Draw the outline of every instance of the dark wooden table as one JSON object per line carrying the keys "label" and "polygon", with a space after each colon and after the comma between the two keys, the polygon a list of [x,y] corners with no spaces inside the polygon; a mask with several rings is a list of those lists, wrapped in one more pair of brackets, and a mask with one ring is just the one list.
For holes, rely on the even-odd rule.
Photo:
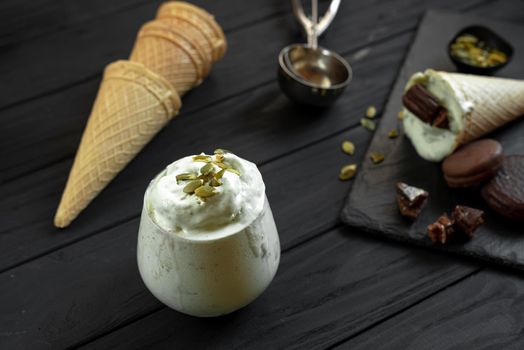
{"label": "dark wooden table", "polygon": [[[524,348],[524,281],[522,274],[373,237],[341,225],[337,217],[352,183],[336,180],[340,166],[352,160],[338,150],[343,139],[354,140],[357,149],[354,161],[361,161],[372,134],[357,124],[369,104],[382,109],[424,11],[429,7],[471,13],[515,22],[524,20],[524,2],[500,0],[437,0],[343,1],[340,12],[321,44],[341,52],[354,66],[355,79],[336,106],[324,112],[296,108],[281,93],[275,81],[277,53],[284,45],[301,40],[286,0],[261,0],[195,1],[216,15],[229,40],[229,52],[200,87],[184,97],[181,115],[169,124],[79,217],[70,228],[60,231],[52,227],[52,219],[97,89],[103,67],[110,62],[128,56],[139,25],[152,18],[160,1],[128,0],[102,1],[7,0],[0,2],[0,168],[0,349],[78,348],[100,349],[126,348],[223,349],[240,348],[339,348],[436,349]],[[212,150],[217,146],[228,148],[260,165],[282,242],[282,260],[277,276],[266,292],[251,305],[231,315],[213,319],[200,319],[182,315],[163,306],[145,288],[136,268],[136,240],[142,197],[148,181],[165,165],[186,154]]]}

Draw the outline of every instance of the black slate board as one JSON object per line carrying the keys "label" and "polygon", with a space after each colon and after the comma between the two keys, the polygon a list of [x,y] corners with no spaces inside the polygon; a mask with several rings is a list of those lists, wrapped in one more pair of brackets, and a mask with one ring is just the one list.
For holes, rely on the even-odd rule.
{"label": "black slate board", "polygon": [[[524,224],[511,222],[499,216],[487,208],[477,190],[456,190],[448,188],[443,179],[439,163],[427,162],[417,155],[409,140],[402,135],[396,139],[390,140],[387,135],[391,129],[397,127],[401,130],[401,123],[396,116],[401,107],[401,96],[405,85],[412,73],[430,68],[448,71],[456,71],[446,52],[446,48],[449,41],[457,31],[469,25],[478,24],[487,26],[505,38],[513,45],[515,51],[512,61],[495,75],[524,80],[524,26],[481,18],[458,14],[449,14],[431,11],[426,13],[419,27],[418,32],[396,82],[364,161],[361,167],[341,215],[342,221],[349,225],[390,238],[444,250],[462,255],[470,256],[524,270]],[[450,212],[455,204],[462,204],[484,209],[486,213],[486,224],[477,231],[475,238],[465,243],[458,243],[442,247],[433,244],[427,236],[426,227],[445,211]],[[399,215],[395,200],[394,184],[400,180],[428,190],[430,194],[429,202],[419,218],[412,224]],[[524,120],[515,122],[489,135],[500,141],[504,148],[505,154],[524,154]],[[372,150],[382,152],[385,156],[385,162],[374,166],[369,160],[369,154]]]}

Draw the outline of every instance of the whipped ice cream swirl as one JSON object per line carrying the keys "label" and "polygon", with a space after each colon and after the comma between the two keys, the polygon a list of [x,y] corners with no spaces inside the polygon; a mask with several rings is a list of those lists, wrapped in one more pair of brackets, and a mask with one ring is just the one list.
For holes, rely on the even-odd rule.
{"label": "whipped ice cream swirl", "polygon": [[[146,205],[150,215],[156,224],[165,230],[186,238],[196,240],[216,239],[242,230],[258,217],[264,208],[265,196],[265,186],[260,173],[256,165],[231,153],[225,153],[222,162],[238,171],[240,175],[226,170],[221,179],[222,185],[214,187],[216,194],[210,197],[202,198],[194,194],[185,193],[184,188],[189,181],[177,180],[176,176],[182,174],[199,174],[200,169],[207,163],[196,160],[191,156],[184,157],[170,164],[153,182],[149,194],[146,198]],[[217,165],[213,165],[215,173],[221,170]]]}

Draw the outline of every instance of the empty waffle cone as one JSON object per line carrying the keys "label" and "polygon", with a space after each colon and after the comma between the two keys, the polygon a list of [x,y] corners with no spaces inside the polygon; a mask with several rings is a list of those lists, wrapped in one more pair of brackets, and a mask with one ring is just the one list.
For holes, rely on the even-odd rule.
{"label": "empty waffle cone", "polygon": [[189,21],[183,18],[173,17],[169,18],[156,19],[156,22],[163,23],[169,26],[172,30],[180,33],[186,36],[195,47],[201,54],[202,57],[208,66],[209,68],[213,62],[214,64],[212,41],[208,39],[204,32],[197,27]]}
{"label": "empty waffle cone", "polygon": [[209,65],[205,61],[201,52],[191,43],[186,35],[172,30],[168,24],[157,21],[151,21],[144,25],[140,30],[134,47],[130,56],[130,60],[141,63],[148,68],[166,79],[177,91],[180,96],[184,94],[189,90],[200,83],[209,70]]}
{"label": "empty waffle cone", "polygon": [[209,39],[213,48],[213,60],[216,61],[224,55],[227,48],[227,44],[225,36],[221,28],[210,13],[201,8],[186,2],[180,1],[170,1],[161,5],[157,13],[157,17],[159,19],[172,17],[184,19],[192,23],[204,33]]}
{"label": "empty waffle cone", "polygon": [[508,79],[456,73],[438,72],[451,86],[457,95],[461,95],[464,100],[472,106],[471,110],[466,116],[464,127],[457,138],[458,144],[464,144],[479,138],[492,131],[524,115],[524,81],[520,80]]}
{"label": "empty waffle cone", "polygon": [[147,69],[141,64],[128,61],[118,61],[106,67],[101,85],[79,147],[63,194],[54,221],[55,227],[67,227],[78,215],[162,128],[178,111],[181,105],[178,94],[166,80]]}

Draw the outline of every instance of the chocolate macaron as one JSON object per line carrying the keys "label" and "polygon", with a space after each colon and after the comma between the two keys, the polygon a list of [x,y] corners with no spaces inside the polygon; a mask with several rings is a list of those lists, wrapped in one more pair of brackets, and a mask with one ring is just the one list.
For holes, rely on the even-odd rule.
{"label": "chocolate macaron", "polygon": [[496,212],[508,218],[521,221],[524,220],[524,156],[519,156],[515,155],[506,157],[502,162],[502,166],[495,177],[491,181],[484,185],[481,191],[482,196],[488,205]]}
{"label": "chocolate macaron", "polygon": [[463,187],[469,187],[477,185],[495,176],[501,165],[503,158],[503,153],[502,146],[496,140],[488,139],[482,139],[468,144],[462,147],[445,159],[442,164],[442,170],[446,181],[449,186],[454,188]]}

